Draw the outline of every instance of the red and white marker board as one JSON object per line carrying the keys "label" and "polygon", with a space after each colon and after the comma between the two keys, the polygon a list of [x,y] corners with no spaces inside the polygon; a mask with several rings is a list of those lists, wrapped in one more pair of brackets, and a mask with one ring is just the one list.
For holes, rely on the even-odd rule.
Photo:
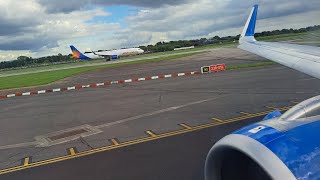
{"label": "red and white marker board", "polygon": [[210,67],[210,72],[214,72],[226,70],[226,65],[224,64],[215,64],[217,65],[212,65],[208,66]]}

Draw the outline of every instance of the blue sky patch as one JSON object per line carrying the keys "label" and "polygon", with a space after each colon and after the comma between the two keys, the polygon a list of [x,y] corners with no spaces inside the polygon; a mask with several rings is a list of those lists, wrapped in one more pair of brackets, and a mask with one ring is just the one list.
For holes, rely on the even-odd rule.
{"label": "blue sky patch", "polygon": [[129,16],[135,15],[139,10],[139,8],[130,6],[126,6],[123,5],[119,6],[109,6],[104,8],[105,11],[112,14],[109,16],[97,16],[90,20],[85,23],[119,23],[123,29],[124,28],[127,26],[125,22],[125,18]]}

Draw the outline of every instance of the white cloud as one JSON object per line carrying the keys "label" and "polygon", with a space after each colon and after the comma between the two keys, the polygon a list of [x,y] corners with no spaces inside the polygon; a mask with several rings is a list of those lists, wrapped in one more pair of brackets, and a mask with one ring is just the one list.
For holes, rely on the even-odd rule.
{"label": "white cloud", "polygon": [[[68,45],[73,44],[83,50],[109,49],[114,48],[153,44],[159,41],[164,41],[205,37],[233,35],[239,34],[253,4],[261,1],[259,13],[259,20],[257,26],[257,31],[287,28],[296,28],[305,27],[311,25],[320,24],[319,13],[320,2],[317,0],[309,0],[308,2],[300,0],[270,0],[266,1],[256,0],[249,1],[239,0],[203,0],[193,1],[187,0],[167,1],[158,1],[140,0],[134,1],[122,0],[118,1],[84,0],[64,2],[47,0],[27,0],[22,3],[18,0],[0,0],[0,27],[0,60],[18,56],[27,53],[35,57],[60,53],[66,54],[70,51]],[[112,16],[112,14],[105,11],[104,5],[116,5],[118,4],[131,5],[140,7],[138,12],[125,18],[125,24],[115,23],[95,22],[90,20],[97,16]]]}
{"label": "white cloud", "polygon": [[[86,22],[97,16],[109,16],[112,15],[99,8],[88,10],[74,11],[67,14],[61,13],[48,14],[43,7],[34,0],[26,1],[22,3],[18,0],[9,0],[11,1],[0,0],[0,8],[5,11],[0,11],[0,22],[1,26],[0,35],[0,50],[17,50],[15,54],[19,54],[24,51],[35,52],[34,54],[48,54],[56,48],[61,40],[85,37],[95,36],[100,33],[105,33],[120,29],[120,25],[116,23],[90,23],[90,26]],[[4,55],[6,51],[2,51],[0,54],[0,59],[3,59],[17,56],[11,51],[9,55]]]}
{"label": "white cloud", "polygon": [[66,4],[66,0],[38,0],[38,2],[44,6],[48,12],[52,13],[61,12],[70,12],[80,10],[86,7],[89,7],[93,5],[100,6],[125,5],[143,7],[148,7],[157,8],[162,7],[168,5],[175,5],[184,4],[189,2],[193,0],[106,0],[69,0]]}
{"label": "white cloud", "polygon": [[[127,18],[128,27],[128,31],[134,32],[141,31],[146,31],[152,34],[153,36],[153,43],[162,39],[174,40],[213,36],[217,34],[220,35],[231,35],[240,34],[241,29],[249,13],[250,8],[253,3],[249,1],[230,0],[226,1],[218,0],[199,0],[188,4],[184,4],[177,6],[168,6],[156,9],[142,9],[137,15]],[[316,24],[320,24],[320,19],[315,17],[320,14],[318,12],[320,5],[319,1],[313,0],[306,2],[299,0],[284,0],[280,1],[276,0],[270,0],[261,2],[259,14],[260,21],[258,30],[262,29],[269,30],[284,28],[298,28]],[[305,21],[306,17],[310,21]],[[154,38],[158,36],[158,39]]]}

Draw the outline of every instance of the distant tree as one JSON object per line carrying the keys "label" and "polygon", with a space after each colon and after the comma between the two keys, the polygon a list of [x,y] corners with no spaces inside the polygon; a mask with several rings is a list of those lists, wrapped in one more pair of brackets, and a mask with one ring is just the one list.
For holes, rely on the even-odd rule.
{"label": "distant tree", "polygon": [[139,46],[139,48],[145,51],[147,51],[147,47],[145,46]]}
{"label": "distant tree", "polygon": [[28,59],[30,57],[24,56],[20,56],[16,59],[19,61],[24,61]]}

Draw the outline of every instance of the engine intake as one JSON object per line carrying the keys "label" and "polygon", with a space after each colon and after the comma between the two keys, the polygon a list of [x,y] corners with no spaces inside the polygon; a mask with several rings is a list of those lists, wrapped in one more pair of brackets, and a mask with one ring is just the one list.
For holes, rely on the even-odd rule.
{"label": "engine intake", "polygon": [[214,145],[208,154],[206,161],[205,170],[205,180],[242,180],[240,179],[248,180],[255,180],[260,179],[264,180],[279,179],[295,179],[291,172],[283,162],[271,151],[262,144],[248,137],[242,135],[236,134],[232,134],[225,137]]}

